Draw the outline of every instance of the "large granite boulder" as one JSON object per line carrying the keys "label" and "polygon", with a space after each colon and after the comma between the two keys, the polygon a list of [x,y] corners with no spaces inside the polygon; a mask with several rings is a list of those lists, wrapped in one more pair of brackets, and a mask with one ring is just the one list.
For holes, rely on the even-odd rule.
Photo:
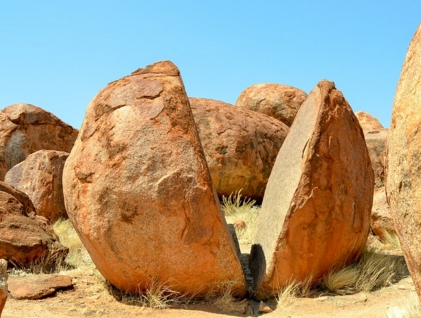
{"label": "large granite boulder", "polygon": [[409,46],[395,94],[392,117],[388,139],[388,161],[386,189],[391,211],[404,255],[418,295],[421,299],[421,181],[421,61],[421,25],[420,25]]}
{"label": "large granite boulder", "polygon": [[63,185],[65,201],[68,214],[92,259],[103,276],[117,288],[128,293],[142,293],[153,284],[164,284],[178,292],[191,295],[202,295],[212,290],[217,291],[229,286],[235,295],[243,295],[246,291],[245,280],[233,240],[219,206],[183,84],[178,69],[173,63],[167,61],[150,65],[110,84],[98,93],[88,106],[79,136],[66,162],[63,174]]}
{"label": "large granite boulder", "polygon": [[336,89],[333,83],[323,80],[315,87],[301,107],[277,158],[268,182],[258,222],[250,257],[250,265],[257,295],[262,298],[276,295],[279,290],[293,280],[302,281],[312,277],[314,283],[330,270],[347,264],[360,256],[364,249],[370,228],[370,215],[373,197],[374,177],[362,130],[350,107],[340,91]]}
{"label": "large granite boulder", "polygon": [[264,83],[265,84],[256,84],[249,87],[242,92],[238,98],[235,105],[239,107],[256,111],[268,115],[277,119],[284,123],[289,127],[292,123],[295,117],[297,112],[307,96],[305,92],[297,88],[288,85]]}
{"label": "large granite boulder", "polygon": [[190,104],[215,188],[219,196],[228,196],[232,193],[241,189],[242,195],[258,200],[262,200],[268,179],[277,155],[289,130],[285,124],[271,117],[245,109],[241,109],[220,101],[200,98],[190,98]]}
{"label": "large granite boulder", "polygon": [[70,152],[78,133],[77,130],[62,121],[52,114],[40,108],[33,105],[20,103],[9,106],[0,111],[0,180],[4,180],[5,173],[15,165],[21,162],[30,154],[42,149],[55,150]]}
{"label": "large granite boulder", "polygon": [[43,216],[48,219],[53,223],[60,219],[67,219],[67,213],[65,209],[63,194],[62,175],[65,161],[69,154],[65,152],[53,150],[41,150],[29,155],[23,162],[14,166],[6,173],[5,182],[28,195],[35,207],[37,214]]}
{"label": "large granite boulder", "polygon": [[27,195],[0,181],[0,257],[17,266],[28,266],[34,263],[43,263],[47,266],[54,266],[57,262],[60,263],[67,255],[68,249],[60,244],[48,220],[43,217],[35,215],[35,208]]}
{"label": "large granite boulder", "polygon": [[376,131],[381,130],[384,128],[377,118],[376,118],[370,114],[364,111],[359,111],[355,113],[355,114],[361,126],[364,131]]}

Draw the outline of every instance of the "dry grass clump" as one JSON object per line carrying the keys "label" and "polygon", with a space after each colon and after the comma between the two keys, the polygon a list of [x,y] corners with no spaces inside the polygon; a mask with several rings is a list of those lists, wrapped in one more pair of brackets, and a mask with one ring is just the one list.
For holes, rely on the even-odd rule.
{"label": "dry grass clump", "polygon": [[310,276],[302,282],[292,281],[284,287],[280,289],[276,298],[277,303],[279,307],[288,307],[293,303],[293,299],[299,297],[308,297],[310,294],[313,280],[313,276]]}
{"label": "dry grass clump", "polygon": [[[223,196],[222,201],[221,208],[225,215],[227,223],[233,223],[236,231],[237,237],[240,244],[251,244],[253,238],[256,231],[257,223],[257,218],[261,207],[255,205],[256,201],[246,197],[242,200],[241,189],[237,192],[233,193],[228,197]],[[242,226],[235,226],[237,224]]]}
{"label": "dry grass clump", "polygon": [[232,290],[233,290],[234,283],[230,281],[223,283],[216,288],[209,291],[204,298],[206,302],[213,305],[218,311],[228,313],[236,313],[243,312],[245,308],[245,302],[236,298],[233,294]]}
{"label": "dry grass clump", "polygon": [[389,255],[368,251],[366,251],[358,262],[341,269],[330,271],[323,279],[322,286],[332,292],[339,294],[349,294],[361,292],[369,292],[387,286],[408,275],[408,272],[403,257],[394,255]]}
{"label": "dry grass clump", "polygon": [[69,248],[69,252],[65,260],[66,264],[71,267],[76,268],[92,264],[92,261],[87,251],[83,245],[73,225],[69,219],[64,220],[60,220],[54,223],[53,228],[55,232],[59,238],[61,244]]}

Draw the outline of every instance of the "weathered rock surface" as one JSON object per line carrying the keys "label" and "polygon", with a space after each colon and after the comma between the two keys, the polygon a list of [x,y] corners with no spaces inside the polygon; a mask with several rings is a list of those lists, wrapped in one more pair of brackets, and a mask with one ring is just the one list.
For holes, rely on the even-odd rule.
{"label": "weathered rock surface", "polygon": [[25,266],[35,262],[43,261],[48,265],[54,265],[54,261],[60,261],[64,259],[68,252],[68,248],[61,245],[57,240],[54,232],[47,219],[43,217],[35,215],[35,209],[30,200],[24,193],[17,190],[1,181],[0,184],[0,258],[4,259],[18,266]]}
{"label": "weathered rock surface", "polygon": [[284,123],[289,127],[292,123],[301,105],[307,97],[307,94],[303,91],[297,88],[280,84],[272,84],[267,83],[263,84],[257,84],[249,87],[241,93],[237,100],[235,105],[239,107],[248,109],[268,115],[277,119]]}
{"label": "weathered rock surface", "polygon": [[395,95],[391,122],[388,139],[387,195],[402,249],[418,295],[421,299],[421,194],[421,102],[421,25],[420,25],[410,44],[403,66]]}
{"label": "weathered rock surface", "polygon": [[63,187],[66,207],[70,218],[97,267],[104,277],[120,290],[132,293],[144,292],[151,284],[164,284],[181,293],[201,295],[212,289],[216,291],[229,283],[236,295],[243,295],[246,290],[245,280],[232,237],[221,213],[185,91],[178,69],[173,63],[167,61],[150,65],[108,85],[90,103],[78,138],[66,162],[63,174]]}
{"label": "weathered rock surface", "polygon": [[5,173],[15,165],[21,162],[30,154],[42,149],[63,151],[70,152],[78,133],[77,130],[62,121],[52,114],[40,108],[33,105],[20,103],[9,106],[0,111],[0,180],[4,180]]}
{"label": "weathered rock surface", "polygon": [[12,297],[16,299],[23,300],[25,299],[34,300],[46,297],[54,294],[58,290],[68,289],[73,288],[72,278],[70,276],[54,274],[39,274],[37,275],[32,275],[21,277],[11,277],[9,280],[9,290]]}
{"label": "weathered rock surface", "polygon": [[301,107],[286,139],[280,151],[269,179],[250,256],[250,264],[258,297],[263,298],[277,294],[278,290],[293,280],[302,281],[311,276],[315,282],[332,268],[344,265],[360,256],[364,249],[370,227],[370,215],[373,197],[374,179],[369,157],[362,130],[356,118],[341,92],[336,89],[333,83],[322,80],[312,91]]}
{"label": "weathered rock surface", "polygon": [[14,166],[6,173],[5,182],[28,195],[35,207],[37,214],[43,216],[48,219],[53,223],[60,219],[67,219],[67,214],[64,203],[62,183],[62,175],[65,161],[70,153],[60,151],[50,150],[41,150],[29,155],[23,162]]}
{"label": "weathered rock surface", "polygon": [[364,135],[369,153],[372,166],[374,172],[375,180],[375,187],[380,188],[384,186],[385,182],[385,170],[387,157],[386,152],[387,143],[388,129],[383,128],[383,129],[368,131],[364,131]]}
{"label": "weathered rock surface", "polygon": [[375,131],[385,129],[382,125],[379,120],[370,114],[364,111],[359,111],[355,113],[355,114],[361,126],[364,131]]}
{"label": "weathered rock surface", "polygon": [[376,189],[374,193],[372,210],[371,219],[371,227],[375,235],[379,237],[381,240],[385,241],[386,237],[385,238],[386,233],[393,235],[397,235],[395,228],[389,206],[386,196],[385,188],[383,186],[382,188]]}
{"label": "weathered rock surface", "polygon": [[228,196],[232,193],[241,189],[242,195],[253,199],[262,200],[267,182],[278,152],[289,130],[285,124],[271,117],[245,109],[241,109],[220,101],[200,98],[189,98],[193,114],[215,188],[219,196]]}
{"label": "weathered rock surface", "polygon": [[7,300],[8,286],[7,281],[8,277],[7,270],[7,261],[3,259],[0,259],[0,318],[4,307]]}

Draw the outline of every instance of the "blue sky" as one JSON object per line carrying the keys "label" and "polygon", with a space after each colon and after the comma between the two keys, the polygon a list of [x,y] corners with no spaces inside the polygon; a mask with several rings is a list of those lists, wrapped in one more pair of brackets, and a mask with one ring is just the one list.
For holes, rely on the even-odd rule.
{"label": "blue sky", "polygon": [[389,127],[394,94],[407,48],[421,20],[421,4],[420,0],[318,1],[313,0],[287,1],[215,0],[211,1],[141,0],[113,1],[101,0],[44,1],[0,0],[0,109],[18,102],[31,103],[49,111],[76,128],[80,127],[89,101],[108,83],[124,76],[137,69],[160,60],[171,60],[179,67],[188,96],[210,98],[234,103],[245,88],[256,83],[279,83],[293,86],[308,92],[322,79],[334,81],[338,89],[342,91],[354,111],[365,110],[380,120],[384,126]]}

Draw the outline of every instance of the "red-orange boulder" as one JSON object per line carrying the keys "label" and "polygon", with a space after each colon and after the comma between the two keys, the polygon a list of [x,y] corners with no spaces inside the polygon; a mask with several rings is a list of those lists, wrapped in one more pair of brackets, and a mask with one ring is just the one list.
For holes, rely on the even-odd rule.
{"label": "red-orange boulder", "polygon": [[421,300],[421,177],[421,55],[421,24],[420,24],[409,46],[395,94],[392,117],[388,139],[388,164],[386,189],[392,215],[406,261],[418,295]]}
{"label": "red-orange boulder", "polygon": [[9,106],[0,111],[0,180],[4,180],[5,173],[15,165],[21,162],[30,154],[42,149],[63,151],[70,152],[78,133],[77,130],[63,122],[52,114],[40,108],[33,105],[20,103]]}
{"label": "red-orange boulder", "polygon": [[375,131],[384,129],[384,128],[377,118],[376,118],[370,114],[364,111],[359,111],[355,113],[355,114],[361,126],[364,131]]}
{"label": "red-orange boulder", "polygon": [[289,127],[292,123],[301,105],[308,95],[303,91],[295,87],[279,84],[272,84],[266,83],[264,84],[257,84],[249,87],[241,93],[237,100],[235,105],[242,108],[248,109],[268,115],[277,119],[284,123]]}
{"label": "red-orange boulder", "polygon": [[29,155],[23,162],[14,166],[6,173],[5,182],[28,195],[35,207],[37,214],[43,216],[48,219],[53,223],[60,219],[67,219],[67,214],[64,203],[62,183],[62,174],[65,161],[69,154],[66,152],[51,150],[41,150]]}
{"label": "red-orange boulder", "polygon": [[131,293],[143,292],[153,284],[163,284],[182,294],[202,295],[212,290],[217,291],[229,286],[237,296],[246,293],[245,280],[233,240],[219,206],[183,84],[178,69],[173,63],[167,61],[150,65],[110,84],[98,93],[88,106],[86,114],[79,136],[66,162],[63,175],[63,183],[65,202],[68,214],[97,268],[108,281],[120,290]]}
{"label": "red-orange boulder", "polygon": [[292,281],[302,281],[312,277],[314,283],[331,269],[345,265],[361,255],[364,250],[370,227],[370,215],[373,197],[374,179],[369,157],[362,130],[355,116],[341,92],[337,90],[332,82],[321,81],[312,91],[301,107],[286,139],[279,153],[268,182],[260,214],[250,257],[250,263],[257,295],[262,298],[276,295],[280,288],[285,286]]}
{"label": "red-orange boulder", "polygon": [[242,195],[259,200],[263,198],[267,182],[278,152],[289,130],[285,124],[271,117],[245,109],[241,109],[220,101],[200,98],[189,98],[193,114],[215,188],[219,196],[228,196],[232,193],[241,189]]}

